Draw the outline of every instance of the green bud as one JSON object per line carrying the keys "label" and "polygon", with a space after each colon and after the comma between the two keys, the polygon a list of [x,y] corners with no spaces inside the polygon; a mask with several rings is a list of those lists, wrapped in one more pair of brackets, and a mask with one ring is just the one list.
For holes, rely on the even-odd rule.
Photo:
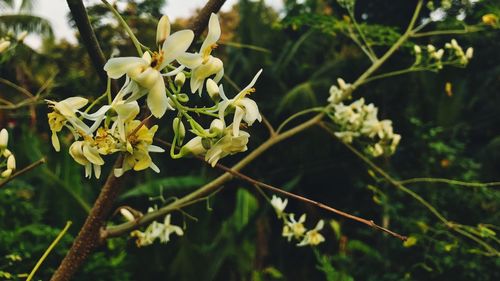
{"label": "green bud", "polygon": [[181,144],[185,136],[186,132],[185,127],[180,118],[177,117],[173,119],[173,127],[174,133],[176,136],[179,142],[179,144]]}
{"label": "green bud", "polygon": [[184,85],[186,78],[185,74],[183,72],[179,72],[175,77],[174,81],[176,86],[181,87]]}

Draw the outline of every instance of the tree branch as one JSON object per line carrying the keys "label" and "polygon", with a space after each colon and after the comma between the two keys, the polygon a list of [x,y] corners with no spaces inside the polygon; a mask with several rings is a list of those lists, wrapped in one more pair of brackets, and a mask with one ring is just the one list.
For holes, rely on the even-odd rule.
{"label": "tree branch", "polygon": [[42,158],[29,165],[13,174],[11,176],[0,182],[0,188],[2,187],[15,178],[22,175],[27,172],[33,169],[46,162],[46,158]]}
{"label": "tree branch", "polygon": [[[97,247],[101,245],[99,235],[99,231],[111,212],[114,202],[118,195],[127,174],[116,179],[112,170],[105,183],[84,224],[69,251],[52,277],[51,281],[66,281],[71,279],[72,277],[84,263],[88,257]],[[123,157],[121,155],[117,160],[114,166],[117,167],[121,166]]]}
{"label": "tree branch", "polygon": [[209,19],[212,13],[217,13],[225,2],[227,1],[225,0],[209,0],[199,13],[196,18],[193,22],[190,28],[191,29],[192,29],[195,35],[195,38],[199,38],[203,32],[206,28],[208,24]]}
{"label": "tree branch", "polygon": [[[106,62],[106,59],[100,46],[98,42],[94,31],[91,25],[86,11],[82,1],[80,0],[67,0],[67,3],[71,12],[72,18],[74,19],[80,34],[82,41],[86,48],[92,63],[101,81],[102,85],[106,86],[108,77],[106,73],[103,68]],[[120,90],[116,82],[117,81],[112,81],[111,88],[114,94]]]}
{"label": "tree branch", "polygon": [[313,205],[317,207],[344,217],[361,223],[371,227],[375,229],[386,233],[403,241],[407,241],[407,237],[399,234],[381,226],[377,225],[373,220],[369,220],[347,213],[324,204],[296,194],[289,192],[277,187],[261,182],[239,172],[232,169],[221,164],[215,164],[218,168],[227,172],[241,179],[253,184],[269,190],[306,203]]}

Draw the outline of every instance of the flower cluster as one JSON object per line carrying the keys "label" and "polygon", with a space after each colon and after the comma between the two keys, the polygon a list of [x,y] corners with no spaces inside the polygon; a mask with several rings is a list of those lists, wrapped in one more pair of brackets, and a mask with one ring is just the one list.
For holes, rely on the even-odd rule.
{"label": "flower cluster", "polygon": [[8,132],[5,128],[1,130],[0,131],[0,169],[1,173],[0,174],[0,178],[7,178],[11,176],[13,172],[16,168],[16,161],[15,157],[12,153],[7,147],[8,143]]}
{"label": "flower cluster", "polygon": [[[137,230],[133,231],[130,235],[136,238],[136,243],[137,247],[149,246],[155,242],[155,240],[159,239],[160,243],[168,243],[170,240],[170,235],[175,234],[179,236],[183,236],[184,232],[181,227],[171,224],[171,215],[169,214],[164,217],[164,222],[162,223],[155,221],[146,228],[144,232]],[[151,212],[155,210],[154,208],[149,208],[147,212]],[[129,220],[130,215],[123,215]]]}
{"label": "flower cluster", "polygon": [[[256,91],[253,87],[262,71],[258,72],[248,86],[232,98],[228,98],[220,82],[224,74],[223,61],[211,55],[221,34],[218,16],[212,13],[209,22],[208,33],[198,52],[191,53],[187,51],[195,37],[192,30],[181,30],[171,34],[168,16],[163,16],[158,23],[156,41],[159,47],[156,51],[147,50],[139,57],[116,57],[109,59],[103,68],[111,80],[125,77],[123,86],[113,98],[108,88],[106,93],[89,105],[87,99],[79,97],[71,97],[60,102],[47,101],[53,110],[47,115],[52,135],[52,142],[55,149],[60,150],[58,134],[63,128],[68,128],[74,137],[69,151],[74,160],[85,167],[86,176],[90,177],[94,173],[96,177],[100,176],[102,166],[105,162],[103,157],[115,153],[124,153],[124,159],[122,167],[115,169],[115,176],[120,176],[125,172],[132,169],[137,171],[150,168],[159,173],[159,169],[152,160],[148,152],[163,152],[164,150],[152,144],[158,126],[149,126],[146,121],[147,112],[140,120],[140,107],[138,102],[142,97],[146,97],[146,104],[153,117],[161,118],[169,111],[176,114],[173,124],[173,145],[170,153],[173,159],[191,155],[203,156],[213,166],[223,157],[246,150],[250,134],[239,129],[244,123],[248,126],[262,119],[257,104],[247,96]],[[214,104],[210,107],[188,106],[190,96],[182,91],[185,83],[189,85],[189,93],[201,95],[206,91]],[[213,118],[210,127],[206,130],[190,114],[209,116]],[[189,124],[191,133],[195,135],[182,147],[186,133],[185,122]],[[90,110],[107,96],[109,102],[93,112]],[[232,122],[226,123],[226,116],[233,114]],[[176,153],[176,146],[181,146],[180,152]]]}
{"label": "flower cluster", "polygon": [[330,95],[327,101],[331,104],[337,104],[347,99],[351,99],[352,88],[351,84],[345,82],[342,78],[337,78],[338,86],[337,85],[333,85],[331,86],[329,91]]}
{"label": "flower cluster", "polygon": [[284,200],[274,195],[272,196],[271,204],[275,210],[277,215],[279,219],[282,219],[284,224],[282,232],[282,236],[286,238],[289,242],[293,239],[300,242],[296,246],[304,246],[308,245],[315,246],[325,241],[324,236],[320,232],[324,226],[324,221],[320,220],[313,229],[308,230],[304,225],[306,218],[306,214],[301,215],[301,216],[297,221],[295,218],[295,214],[291,213],[289,214],[284,212],[285,209],[288,202],[287,199]]}
{"label": "flower cluster", "polygon": [[374,158],[385,154],[389,155],[394,153],[402,136],[393,132],[392,121],[388,120],[378,120],[378,108],[371,104],[366,104],[363,97],[349,104],[345,104],[342,102],[330,103],[327,113],[337,127],[335,134],[343,143],[352,143],[354,139],[360,139],[369,140],[371,144],[368,144],[366,149]]}
{"label": "flower cluster", "polygon": [[431,70],[438,70],[442,69],[444,65],[449,65],[461,67],[465,67],[473,56],[473,48],[469,47],[465,52],[455,39],[452,39],[450,42],[445,44],[445,48],[438,49],[433,45],[430,44],[425,47],[425,54],[419,45],[414,45],[415,58],[415,62],[413,67],[425,67]]}

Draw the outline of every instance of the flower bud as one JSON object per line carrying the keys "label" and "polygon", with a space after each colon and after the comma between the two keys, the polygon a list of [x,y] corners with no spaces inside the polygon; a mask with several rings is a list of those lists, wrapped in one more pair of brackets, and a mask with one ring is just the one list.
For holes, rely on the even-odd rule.
{"label": "flower bud", "polygon": [[223,121],[219,119],[214,119],[211,123],[210,128],[210,132],[212,133],[221,134],[223,131],[225,126]]}
{"label": "flower bud", "polygon": [[10,45],[11,44],[10,41],[1,41],[0,44],[0,53],[1,53],[7,49]]}
{"label": "flower bud", "polygon": [[212,100],[217,101],[221,98],[220,97],[219,87],[218,87],[216,82],[209,78],[206,82],[207,91],[209,95]]}
{"label": "flower bud", "polygon": [[157,28],[156,40],[157,44],[163,44],[163,43],[167,38],[170,34],[170,25],[168,16],[165,15],[160,18]]}
{"label": "flower bud", "polygon": [[135,221],[135,218],[133,214],[129,210],[125,208],[121,208],[120,211],[121,215],[128,221],[130,222]]}
{"label": "flower bud", "polygon": [[10,169],[8,169],[4,171],[0,174],[0,177],[6,178],[10,177],[11,173],[12,175],[12,170]]}
{"label": "flower bud", "polygon": [[441,60],[444,54],[444,50],[443,49],[439,49],[437,52],[433,53],[432,57],[433,56],[436,60]]}
{"label": "flower bud", "polygon": [[185,74],[183,72],[179,72],[175,77],[174,81],[176,86],[181,87],[184,85],[186,78]]}
{"label": "flower bud", "polygon": [[470,59],[468,60],[472,59],[473,55],[473,48],[471,47],[469,47],[466,51],[465,55],[467,59]]}
{"label": "flower bud", "polygon": [[28,32],[26,31],[24,31],[20,33],[17,38],[17,41],[21,42],[25,39],[28,34]]}
{"label": "flower bud", "polygon": [[451,42],[452,47],[455,49],[459,49],[460,47],[457,41],[455,40],[457,39],[452,39]]}
{"label": "flower bud", "polygon": [[6,148],[8,143],[8,132],[5,128],[0,131],[0,150]]}
{"label": "flower bud", "polygon": [[421,53],[421,49],[419,45],[414,45],[414,51],[416,54],[420,54]]}
{"label": "flower bud", "polygon": [[482,22],[486,25],[494,26],[498,21],[498,17],[494,14],[493,14],[489,13],[491,14],[486,14],[482,16]]}
{"label": "flower bud", "polygon": [[202,138],[198,136],[196,136],[187,143],[181,148],[180,153],[182,156],[191,155],[200,155],[204,154],[207,150],[203,145],[202,142]]}
{"label": "flower bud", "polygon": [[12,156],[12,153],[9,149],[5,149],[3,152],[3,157],[6,158],[8,158],[11,154]]}
{"label": "flower bud", "polygon": [[338,78],[337,80],[339,87],[341,90],[345,90],[347,87],[346,83],[342,78]]}
{"label": "flower bud", "polygon": [[184,139],[186,132],[185,127],[180,118],[177,117],[173,119],[173,129],[174,133],[177,137],[179,141],[179,143],[182,143],[183,138]]}
{"label": "flower bud", "polygon": [[15,170],[16,168],[16,161],[14,155],[10,155],[7,159],[7,169]]}
{"label": "flower bud", "polygon": [[435,47],[433,45],[429,44],[428,46],[427,44],[427,51],[430,53],[432,53],[436,51]]}

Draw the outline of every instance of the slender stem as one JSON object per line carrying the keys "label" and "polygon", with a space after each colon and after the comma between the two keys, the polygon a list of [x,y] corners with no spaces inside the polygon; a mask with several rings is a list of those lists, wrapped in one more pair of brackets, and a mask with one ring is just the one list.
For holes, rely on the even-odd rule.
{"label": "slender stem", "polygon": [[[145,214],[144,216],[133,222],[128,222],[118,225],[108,227],[101,231],[101,239],[105,239],[122,235],[158,219],[175,210],[187,203],[197,199],[211,192],[230,180],[233,178],[232,173],[227,172],[196,190],[189,194],[156,211]],[[295,127],[273,137],[269,139],[232,167],[231,170],[238,171],[245,167],[272,146],[313,126],[319,122],[323,117],[322,113]]]}
{"label": "slender stem", "polygon": [[395,71],[384,73],[379,75],[375,75],[366,79],[365,80],[362,84],[366,84],[375,80],[378,80],[384,78],[400,75],[418,71],[422,71],[429,70],[426,68],[415,68],[411,67],[409,68],[403,69]]}
{"label": "slender stem", "polygon": [[6,79],[2,78],[0,78],[0,83],[2,83],[18,91],[23,94],[29,98],[33,98],[34,96],[33,94],[24,88]]}
{"label": "slender stem", "polygon": [[11,176],[0,182],[0,188],[2,187],[15,178],[24,174],[33,169],[46,162],[46,158],[42,158],[38,160],[29,165],[13,174]]}
{"label": "slender stem", "polygon": [[399,181],[400,184],[424,183],[443,183],[451,185],[455,185],[469,187],[493,187],[500,186],[500,182],[489,182],[485,183],[475,182],[466,182],[457,180],[441,178],[410,178],[412,179],[408,179]]}
{"label": "slender stem", "polygon": [[109,2],[105,0],[101,0],[104,5],[114,14],[115,18],[119,21],[121,25],[125,30],[129,36],[133,43],[139,56],[143,56],[143,50],[142,52],[141,44],[129,26],[123,18],[119,13]]}
{"label": "slender stem", "polygon": [[296,118],[312,112],[316,112],[323,111],[324,109],[324,107],[314,107],[316,108],[311,108],[300,111],[292,115],[285,120],[281,123],[276,131],[278,133],[290,122]]}
{"label": "slender stem", "polygon": [[[491,247],[487,243],[476,237],[471,238],[472,235],[464,235],[464,231],[460,231],[457,226],[459,225],[450,221],[446,218],[433,206],[419,195],[408,188],[395,179],[352,146],[343,142],[341,142],[352,152],[357,156],[371,168],[376,172],[382,176],[385,180],[395,187],[399,189],[412,197],[424,206],[433,214],[447,227],[454,231],[463,235],[463,236],[467,237],[481,245],[491,252],[494,250],[494,253],[499,253]],[[334,133],[328,126],[321,122],[317,124],[326,131],[330,135],[334,138],[338,140]]]}
{"label": "slender stem", "polygon": [[35,266],[32,270],[29,275],[26,279],[26,281],[30,281],[34,276],[36,272],[46,258],[57,244],[62,238],[65,234],[73,222],[69,221],[68,221],[65,226],[54,240],[46,250],[38,261]]}
{"label": "slender stem", "polygon": [[432,36],[443,35],[456,35],[465,34],[482,31],[483,29],[479,27],[475,27],[473,26],[471,27],[465,26],[464,29],[450,30],[439,30],[426,32],[414,33],[410,36],[415,38]]}
{"label": "slender stem", "polygon": [[361,29],[355,17],[354,7],[351,9],[349,9],[349,13],[353,23],[357,31],[360,36],[363,43],[362,46],[365,47],[366,47],[367,51],[369,54],[370,59],[373,61],[377,60],[377,57],[375,53],[369,44],[364,33]]}
{"label": "slender stem", "polygon": [[217,163],[217,167],[237,177],[255,185],[262,187],[274,192],[279,193],[288,197],[293,198],[306,203],[316,206],[320,208],[347,218],[361,223],[386,233],[401,240],[406,241],[407,237],[394,232],[390,230],[379,225],[375,224],[373,220],[369,220],[347,213],[324,204],[296,194],[289,192],[277,187],[258,181],[250,177],[223,165]]}
{"label": "slender stem", "polygon": [[387,52],[381,57],[372,64],[353,84],[352,87],[353,90],[359,86],[381,66],[412,34],[412,30],[415,24],[423,4],[423,0],[419,0],[415,9],[411,20],[405,32]]}

